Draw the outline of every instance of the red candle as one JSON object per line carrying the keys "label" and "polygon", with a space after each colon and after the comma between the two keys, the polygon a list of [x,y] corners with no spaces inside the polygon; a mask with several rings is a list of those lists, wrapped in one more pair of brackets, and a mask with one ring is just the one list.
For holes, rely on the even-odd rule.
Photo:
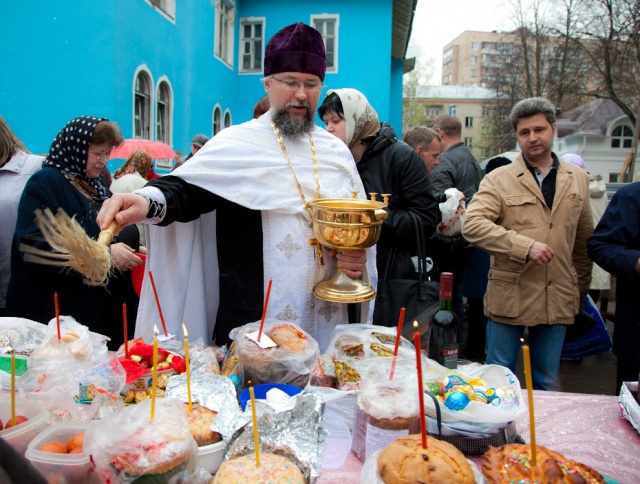
{"label": "red candle", "polygon": [[127,310],[126,303],[123,303],[123,318],[124,340],[124,344],[125,358],[129,358],[128,347],[128,338],[127,317]]}
{"label": "red candle", "polygon": [[404,318],[405,312],[405,307],[401,307],[397,328],[397,332],[395,341],[395,345],[393,355],[393,359],[390,373],[389,380],[393,380],[394,370],[395,372],[396,359],[398,352],[401,335]]}
{"label": "red candle", "polygon": [[54,294],[54,299],[55,315],[56,319],[57,329],[58,340],[60,341],[61,339],[60,320],[59,313],[58,296],[56,291]]}
{"label": "red candle", "polygon": [[153,276],[151,270],[148,271],[148,272],[153,291],[156,302],[163,330],[165,336],[168,336],[168,334],[165,323],[162,310],[161,308],[157,291]]}
{"label": "red candle", "polygon": [[[423,449],[427,449],[426,426],[426,420],[424,406],[424,394],[422,374],[421,363],[421,345],[419,332],[416,330],[414,334],[414,344],[416,352],[416,362],[418,381],[419,405],[419,412],[421,431]],[[413,324],[415,329],[419,326],[416,320]]]}
{"label": "red candle", "polygon": [[257,339],[258,343],[260,341],[262,333],[266,315],[268,304],[269,299],[270,295],[270,291],[272,286],[272,279],[270,279],[268,283],[268,284],[263,311]]}

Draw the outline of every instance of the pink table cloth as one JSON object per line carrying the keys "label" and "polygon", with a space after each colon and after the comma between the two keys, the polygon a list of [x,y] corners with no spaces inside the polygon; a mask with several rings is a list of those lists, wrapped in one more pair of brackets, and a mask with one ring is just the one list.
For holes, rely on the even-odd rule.
{"label": "pink table cloth", "polygon": [[[534,391],[536,443],[559,452],[567,458],[579,461],[591,467],[623,484],[636,484],[640,482],[640,436],[633,428],[629,422],[621,417],[617,396],[596,395],[554,392]],[[317,482],[321,484],[329,483],[350,484],[360,483],[360,474],[362,463],[350,452],[345,464],[337,469],[323,471]],[[529,443],[529,415],[527,410],[516,423],[517,429],[524,439]],[[470,457],[475,462],[480,464],[480,457]]]}

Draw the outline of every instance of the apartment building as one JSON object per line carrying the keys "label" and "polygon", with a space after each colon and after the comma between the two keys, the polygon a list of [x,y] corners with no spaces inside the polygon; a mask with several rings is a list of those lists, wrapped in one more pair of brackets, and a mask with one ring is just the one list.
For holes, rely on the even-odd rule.
{"label": "apartment building", "polygon": [[506,55],[510,50],[515,38],[514,34],[506,33],[471,31],[465,31],[445,46],[443,52],[442,85],[469,85],[473,84],[483,87],[487,87],[487,79],[492,69],[500,66],[500,57]]}
{"label": "apartment building", "polygon": [[461,139],[479,161],[484,159],[493,154],[489,150],[487,142],[487,135],[483,120],[487,116],[489,107],[496,100],[494,91],[474,85],[456,85],[446,86],[420,86],[408,98],[405,92],[404,109],[422,113],[419,120],[419,125],[431,126],[437,115],[448,114],[458,117],[462,125]]}

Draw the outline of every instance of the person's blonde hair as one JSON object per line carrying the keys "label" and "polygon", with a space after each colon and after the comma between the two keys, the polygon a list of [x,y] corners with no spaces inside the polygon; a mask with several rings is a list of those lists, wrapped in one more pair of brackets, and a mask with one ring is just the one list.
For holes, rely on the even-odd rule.
{"label": "person's blonde hair", "polygon": [[27,153],[30,153],[9,126],[4,119],[0,115],[0,166],[3,166],[7,162],[19,151],[23,151]]}
{"label": "person's blonde hair", "polygon": [[122,167],[115,171],[114,178],[117,179],[124,175],[137,172],[144,178],[146,179],[148,173],[152,166],[152,158],[148,153],[142,150],[139,150],[132,153],[128,158]]}

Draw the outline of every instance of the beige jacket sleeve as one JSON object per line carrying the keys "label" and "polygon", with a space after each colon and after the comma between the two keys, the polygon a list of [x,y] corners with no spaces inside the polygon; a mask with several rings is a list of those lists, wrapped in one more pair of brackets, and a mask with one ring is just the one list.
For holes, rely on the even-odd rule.
{"label": "beige jacket sleeve", "polygon": [[499,190],[495,185],[496,177],[490,174],[484,177],[477,192],[469,205],[463,225],[462,233],[464,238],[470,243],[488,252],[495,257],[508,258],[515,262],[525,263],[530,249],[534,242],[532,238],[520,235],[516,231],[507,229],[498,223],[503,216],[503,201]]}

